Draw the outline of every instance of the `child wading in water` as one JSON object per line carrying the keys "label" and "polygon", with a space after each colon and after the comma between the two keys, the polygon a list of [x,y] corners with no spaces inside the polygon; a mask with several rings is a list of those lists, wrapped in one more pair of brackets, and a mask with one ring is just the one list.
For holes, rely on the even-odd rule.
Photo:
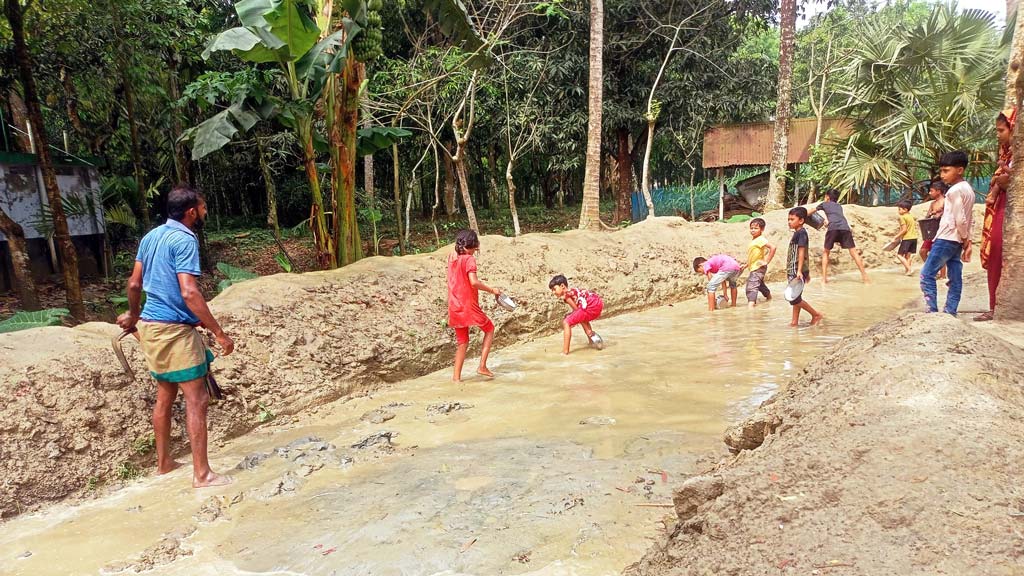
{"label": "child wading in water", "polygon": [[894,240],[901,240],[897,252],[897,258],[905,269],[905,275],[912,276],[912,268],[911,259],[917,250],[917,243],[920,236],[917,222],[910,212],[913,204],[908,200],[901,200],[896,205],[898,210],[900,226],[897,234]]}
{"label": "child wading in water", "polygon": [[716,311],[716,295],[718,288],[727,284],[730,292],[731,304],[735,308],[737,297],[737,286],[741,268],[740,264],[730,256],[723,254],[716,254],[707,259],[700,257],[695,258],[692,264],[695,272],[704,274],[708,280],[706,288],[708,300],[709,311]]}
{"label": "child wading in water", "polygon": [[479,305],[478,294],[480,290],[497,295],[502,294],[499,290],[489,287],[477,278],[477,265],[474,254],[481,247],[476,232],[469,230],[461,230],[456,234],[455,252],[449,255],[447,262],[447,284],[448,288],[449,326],[455,330],[457,345],[452,382],[460,382],[463,365],[467,354],[470,327],[478,325],[484,333],[480,362],[477,372],[483,376],[492,377],[495,375],[487,368],[487,359],[493,342],[494,326],[490,319],[484,314]]}
{"label": "child wading in water", "polygon": [[[803,226],[809,212],[803,207],[797,207],[789,210],[788,221],[788,227],[794,231],[789,247],[787,258],[787,277],[790,282],[797,278],[801,278],[804,283],[810,280],[808,256],[809,237]],[[812,315],[811,325],[817,325],[822,319],[822,315],[799,295],[789,302],[792,306],[792,320],[790,326],[794,327],[798,325],[801,310],[805,310]]]}
{"label": "child wading in water", "polygon": [[574,310],[563,321],[564,336],[563,341],[563,354],[569,354],[573,326],[581,324],[591,344],[599,349],[603,348],[603,342],[591,327],[590,323],[599,318],[603,309],[603,302],[599,295],[594,292],[581,288],[569,288],[567,278],[563,275],[555,275],[549,283],[549,288],[554,295],[570,306]]}
{"label": "child wading in water", "polygon": [[775,246],[769,244],[763,235],[766,224],[762,218],[755,218],[750,221],[749,227],[752,240],[748,248],[747,261],[742,267],[750,270],[745,289],[749,307],[756,306],[758,293],[762,294],[766,300],[771,300],[771,293],[765,281],[768,265],[774,257],[776,252]]}

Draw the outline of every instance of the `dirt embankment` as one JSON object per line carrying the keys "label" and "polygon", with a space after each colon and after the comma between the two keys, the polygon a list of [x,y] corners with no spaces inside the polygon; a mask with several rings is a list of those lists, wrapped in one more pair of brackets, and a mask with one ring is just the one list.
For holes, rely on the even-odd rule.
{"label": "dirt embankment", "polygon": [[[236,353],[215,363],[220,384],[237,392],[211,410],[211,441],[237,436],[258,426],[261,414],[289,415],[390,382],[395,382],[448,366],[453,354],[453,337],[446,328],[445,258],[450,248],[430,254],[398,258],[370,258],[340,270],[296,275],[281,274],[235,285],[213,301],[212,308],[236,342]],[[131,476],[133,465],[148,466],[152,463],[149,420],[155,392],[136,347],[128,341],[125,348],[138,379],[133,383],[123,374],[110,349],[110,337],[118,332],[114,325],[94,323],[72,329],[50,328],[0,335],[0,396],[9,400],[0,405],[0,519],[97,486],[115,486],[118,476]],[[660,218],[611,233],[530,234],[517,239],[484,236],[479,257],[481,279],[516,296],[522,306],[514,313],[499,311],[488,297],[481,298],[498,327],[498,346],[555,331],[566,310],[546,289],[552,274],[565,273],[573,283],[596,290],[604,297],[607,315],[661,305],[699,293],[704,281],[689,269],[692,257],[725,251],[743,260],[749,238],[746,224],[689,223],[679,218]],[[889,264],[878,250],[892,236],[896,209],[851,207],[846,210],[869,265]],[[785,210],[767,215],[769,238],[780,248],[772,278],[783,276],[787,233]],[[184,446],[181,405],[177,406],[172,431],[177,446]],[[836,252],[836,271],[850,270],[850,256]],[[822,232],[812,232],[812,245],[820,245]]]}
{"label": "dirt embankment", "polygon": [[1024,573],[1024,486],[1019,479],[1024,453],[1024,350],[946,315],[914,313],[885,322],[844,341],[832,352],[818,359],[746,421],[726,432],[725,441],[739,454],[677,488],[674,499],[678,521],[671,535],[625,572],[628,576],[793,574],[900,575],[966,574],[1017,575]]}

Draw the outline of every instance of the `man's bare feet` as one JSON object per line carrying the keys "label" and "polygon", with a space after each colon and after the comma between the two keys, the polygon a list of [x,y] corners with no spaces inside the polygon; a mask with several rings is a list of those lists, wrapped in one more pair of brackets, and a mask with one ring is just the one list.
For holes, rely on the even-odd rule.
{"label": "man's bare feet", "polygon": [[163,475],[168,473],[182,466],[182,463],[177,461],[171,461],[169,465],[164,466],[158,465],[157,471],[157,475]]}
{"label": "man's bare feet", "polygon": [[478,368],[477,373],[484,376],[489,378],[493,378],[494,377],[494,373],[487,368],[485,367],[482,367]]}
{"label": "man's bare feet", "polygon": [[193,488],[198,488],[222,486],[230,484],[234,481],[231,476],[225,475],[215,473],[211,471],[203,477],[193,477]]}
{"label": "man's bare feet", "polygon": [[819,325],[823,318],[823,314],[817,314],[819,315],[812,316],[812,319],[810,325],[814,326],[815,325]]}
{"label": "man's bare feet", "polygon": [[870,279],[867,275],[863,275],[862,278],[862,280],[863,284],[868,285],[872,284],[871,280]]}
{"label": "man's bare feet", "polygon": [[456,383],[461,383],[461,378],[457,378],[453,377],[451,380],[451,382]]}
{"label": "man's bare feet", "polygon": [[827,277],[823,277],[822,280],[823,284],[828,284],[830,283],[830,279]]}
{"label": "man's bare feet", "polygon": [[788,325],[791,327],[797,327],[799,326],[798,322],[792,322]]}

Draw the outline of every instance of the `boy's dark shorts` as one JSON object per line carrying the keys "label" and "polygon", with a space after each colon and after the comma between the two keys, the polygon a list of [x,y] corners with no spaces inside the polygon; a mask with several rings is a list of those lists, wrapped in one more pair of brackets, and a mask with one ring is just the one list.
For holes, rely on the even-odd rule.
{"label": "boy's dark shorts", "polygon": [[914,254],[917,250],[917,239],[912,239],[910,240],[905,240],[901,241],[898,250],[898,254],[901,255]]}
{"label": "boy's dark shorts", "polygon": [[851,249],[856,247],[851,230],[830,230],[826,232],[824,243],[824,249],[831,250],[838,241],[842,249]]}

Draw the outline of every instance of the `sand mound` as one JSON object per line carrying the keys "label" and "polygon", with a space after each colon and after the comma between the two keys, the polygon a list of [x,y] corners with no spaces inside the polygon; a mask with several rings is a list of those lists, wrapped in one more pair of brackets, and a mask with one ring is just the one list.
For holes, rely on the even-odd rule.
{"label": "sand mound", "polygon": [[[449,365],[454,351],[452,333],[446,329],[445,264],[447,250],[401,258],[369,258],[340,270],[299,275],[280,274],[234,285],[210,305],[237,344],[236,353],[215,363],[219,382],[236,393],[211,410],[211,441],[236,436],[255,428],[267,414],[288,415],[387,383],[421,375]],[[124,348],[139,380],[132,382],[123,374],[110,349],[110,337],[119,331],[114,325],[93,323],[72,329],[50,328],[0,335],[0,396],[11,399],[0,406],[0,519],[117,479],[152,463],[149,420],[155,392],[136,346],[128,340]],[[479,258],[481,279],[508,292],[522,304],[513,314],[500,311],[489,297],[481,298],[498,328],[498,346],[558,330],[566,308],[551,297],[546,283],[554,273],[566,273],[571,282],[600,292],[609,315],[662,305],[700,293],[704,281],[689,269],[692,257],[727,251],[743,261],[749,237],[747,224],[690,223],[678,218],[656,218],[614,233],[568,232],[560,234],[530,234],[517,239],[486,235]],[[846,210],[868,265],[892,265],[880,251],[895,231],[896,209],[851,207]],[[770,278],[783,277],[788,234],[785,210],[767,214],[769,240],[781,250]],[[183,446],[183,410],[178,406],[172,431],[177,446]],[[853,265],[847,253],[835,252],[832,256],[837,273]],[[820,245],[824,233],[811,231],[812,245]],[[811,249],[816,261],[821,248]]]}
{"label": "sand mound", "polygon": [[946,315],[910,314],[881,324],[842,343],[833,352],[820,358],[746,421],[726,432],[725,441],[740,453],[701,476],[689,480],[675,492],[678,521],[671,535],[625,572],[630,575],[737,574],[1024,574],[1024,496],[1019,467],[1024,458],[1024,370],[1022,350]]}

